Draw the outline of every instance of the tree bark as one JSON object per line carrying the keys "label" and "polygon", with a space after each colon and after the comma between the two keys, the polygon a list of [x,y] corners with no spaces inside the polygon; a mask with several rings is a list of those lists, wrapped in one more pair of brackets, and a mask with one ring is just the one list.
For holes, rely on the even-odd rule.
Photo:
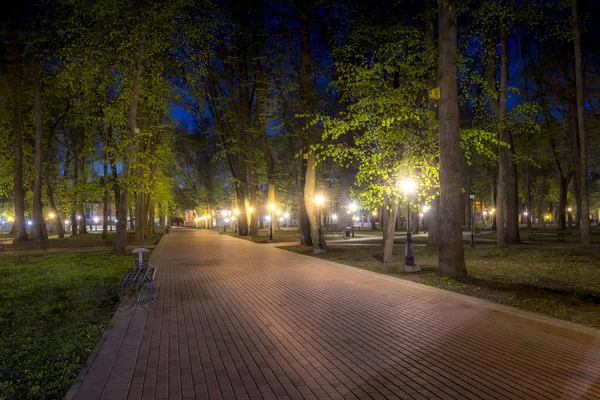
{"label": "tree bark", "polygon": [[40,67],[35,65],[35,97],[34,101],[35,127],[35,151],[34,168],[33,191],[33,223],[31,227],[31,239],[36,241],[47,240],[47,235],[43,214],[42,195],[42,175],[43,153],[43,133],[41,87],[41,72]]}
{"label": "tree bark", "polygon": [[[135,65],[133,69],[132,84],[132,89],[129,101],[129,113],[127,127],[128,143],[123,154],[121,178],[126,180],[130,175],[130,157],[133,152],[133,142],[135,134],[135,130],[139,98],[140,84],[139,76],[144,50],[143,44],[140,44]],[[120,188],[119,209],[119,217],[116,226],[116,236],[113,245],[113,252],[116,254],[126,254],[126,238],[127,222],[128,200],[129,189],[123,181]]]}
{"label": "tree bark", "polygon": [[586,248],[591,248],[589,212],[588,183],[587,176],[588,167],[587,156],[587,141],[585,127],[585,114],[584,116],[585,105],[582,57],[581,42],[577,4],[577,0],[571,0],[572,19],[574,43],[575,55],[575,70],[577,111],[580,157],[579,161],[580,179],[580,183],[581,213],[577,216],[580,220],[581,243],[581,247]]}
{"label": "tree bark", "polygon": [[459,278],[467,275],[461,226],[461,205],[462,151],[460,145],[459,116],[457,81],[457,29],[456,0],[445,0],[439,2],[439,59],[438,76],[441,96],[439,102],[440,159],[440,215],[444,216],[440,221],[439,275]]}
{"label": "tree bark", "polygon": [[[302,145],[302,153],[307,155],[306,163],[303,155],[301,160],[302,164],[302,172],[301,187],[303,191],[302,196],[302,201],[299,207],[301,219],[300,227],[301,239],[301,243],[307,246],[316,246],[317,242],[316,238],[317,228],[315,225],[317,221],[316,208],[314,205],[314,199],[316,187],[316,171],[315,166],[316,160],[316,156],[309,146],[313,144],[312,137],[313,133],[311,129],[303,134]],[[310,24],[308,12],[308,5],[306,0],[295,0],[294,3],[300,24],[301,42],[300,95],[304,113],[313,113],[313,107],[310,58],[311,57],[310,40]]]}
{"label": "tree bark", "polygon": [[25,195],[23,187],[23,128],[21,78],[22,72],[22,63],[21,48],[19,44],[13,42],[12,47],[12,88],[14,101],[13,110],[14,149],[15,155],[14,178],[14,202],[15,212],[14,221],[12,229],[14,234],[14,243],[18,243],[25,242],[29,240],[26,229],[25,218],[25,208],[24,203]]}
{"label": "tree bark", "polygon": [[398,209],[398,204],[386,195],[384,198],[384,206],[382,210],[382,214],[383,222],[382,226],[383,232],[383,239],[382,243],[383,249],[383,255],[382,259],[383,263],[389,263],[393,262],[393,252],[395,229],[395,225]]}
{"label": "tree bark", "polygon": [[345,231],[346,227],[350,227],[352,215],[348,213],[348,208],[350,204],[350,189],[354,176],[354,171],[349,168],[342,169],[339,181],[340,189],[338,197],[337,221],[336,228],[337,231]]}
{"label": "tree bark", "polygon": [[103,211],[102,234],[102,238],[107,238],[108,234],[108,209],[110,205],[109,189],[108,185],[109,183],[108,168],[109,158],[107,146],[108,146],[108,127],[105,123],[103,127],[104,139],[104,143],[103,174],[104,194],[103,199]]}

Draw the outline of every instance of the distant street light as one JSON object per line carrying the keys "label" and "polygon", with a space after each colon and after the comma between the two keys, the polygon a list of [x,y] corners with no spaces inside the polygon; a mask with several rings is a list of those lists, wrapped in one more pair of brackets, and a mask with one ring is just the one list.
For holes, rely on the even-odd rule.
{"label": "distant street light", "polygon": [[324,196],[319,194],[320,195],[316,195],[315,199],[315,203],[317,207],[318,215],[318,221],[317,244],[317,248],[312,252],[318,253],[327,251],[323,248],[322,236],[322,232],[321,231],[322,227],[321,220],[321,211],[322,207],[325,202],[325,200]]}
{"label": "distant street light", "polygon": [[96,217],[92,220],[94,220],[95,226],[95,231],[98,231],[98,223],[99,221],[98,217]]}
{"label": "distant street light", "polygon": [[407,232],[406,241],[405,264],[404,272],[413,272],[420,271],[419,267],[415,265],[414,257],[412,249],[412,241],[410,225],[410,213],[411,195],[416,193],[416,188],[417,186],[415,181],[411,179],[408,179],[401,182],[401,188],[407,199]]}

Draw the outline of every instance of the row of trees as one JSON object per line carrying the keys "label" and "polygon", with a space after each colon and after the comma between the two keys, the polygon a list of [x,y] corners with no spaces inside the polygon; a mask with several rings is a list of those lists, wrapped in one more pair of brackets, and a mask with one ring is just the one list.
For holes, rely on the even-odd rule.
{"label": "row of trees", "polygon": [[[569,198],[573,198],[583,246],[590,246],[589,207],[597,209],[598,191],[592,186],[599,163],[594,148],[596,121],[597,32],[591,22],[597,12],[591,1],[491,1],[311,2],[306,0],[276,1],[81,1],[54,0],[38,4],[24,3],[3,16],[2,112],[0,186],[7,212],[15,215],[15,241],[44,239],[44,207],[75,224],[89,201],[117,204],[116,252],[124,252],[127,216],[135,220],[136,239],[151,235],[155,220],[181,215],[186,208],[201,215],[231,204],[240,210],[239,235],[258,234],[259,210],[275,203],[295,212],[304,246],[316,245],[317,226],[316,193],[327,194],[329,212],[337,212],[339,229],[349,225],[348,204],[357,200],[364,208],[382,210],[384,261],[391,261],[395,220],[407,202],[428,204],[429,246],[440,246],[440,268],[442,275],[465,275],[461,226],[470,223],[469,191],[496,210],[499,246],[519,242],[518,217],[527,215],[527,223],[557,208],[560,228],[564,229]],[[399,181],[411,177],[420,183],[416,200],[401,192]],[[29,238],[25,228],[25,214],[34,220]]]}

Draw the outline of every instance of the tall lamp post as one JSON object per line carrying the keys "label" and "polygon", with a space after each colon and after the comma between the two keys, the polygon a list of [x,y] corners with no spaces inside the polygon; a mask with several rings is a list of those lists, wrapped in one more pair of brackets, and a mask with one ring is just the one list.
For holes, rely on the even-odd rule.
{"label": "tall lamp post", "polygon": [[322,235],[321,212],[322,207],[325,201],[324,196],[320,195],[316,195],[315,199],[315,203],[317,207],[318,213],[318,222],[317,241],[317,245],[316,249],[313,250],[314,253],[321,253],[327,251],[323,248]]}
{"label": "tall lamp post", "polygon": [[474,246],[474,211],[473,207],[475,194],[471,192],[469,196],[470,200],[471,212],[471,226],[470,247],[473,248]]}
{"label": "tall lamp post", "polygon": [[415,265],[414,256],[412,248],[412,241],[410,223],[410,210],[411,200],[410,196],[416,192],[416,182],[410,178],[406,180],[402,181],[402,189],[407,199],[407,231],[406,242],[405,261],[405,265],[404,272],[416,272],[422,270],[417,266]]}
{"label": "tall lamp post", "polygon": [[269,204],[270,217],[269,232],[268,241],[270,242],[274,241],[273,234],[273,210],[274,212],[276,207],[275,204],[271,203],[272,204]]}

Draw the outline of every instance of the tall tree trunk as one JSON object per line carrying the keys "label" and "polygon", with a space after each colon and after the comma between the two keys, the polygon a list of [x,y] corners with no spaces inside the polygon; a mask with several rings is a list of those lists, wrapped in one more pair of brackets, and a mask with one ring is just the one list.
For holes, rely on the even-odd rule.
{"label": "tall tree trunk", "polygon": [[102,237],[107,239],[108,233],[108,222],[109,216],[108,211],[110,204],[109,189],[108,184],[109,186],[108,165],[109,161],[108,146],[108,127],[105,122],[103,127],[104,139],[104,144],[103,175],[104,192],[103,201],[103,208]]}
{"label": "tall tree trunk", "polygon": [[573,154],[575,162],[573,163],[575,176],[573,188],[576,201],[576,213],[578,217],[575,221],[575,227],[580,229],[580,220],[579,216],[581,215],[581,185],[580,156],[580,145],[578,129],[577,106],[576,101],[571,101],[570,104],[571,132],[571,140],[573,148]]}
{"label": "tall tree trunk", "polygon": [[445,0],[439,2],[439,61],[438,76],[440,88],[439,113],[440,149],[440,215],[445,216],[440,221],[439,273],[443,276],[460,277],[467,275],[463,245],[461,213],[462,150],[460,146],[459,115],[457,81],[457,29],[456,0]]}
{"label": "tall tree trunk", "polygon": [[383,255],[382,259],[383,263],[388,263],[393,262],[393,252],[395,229],[395,225],[398,209],[398,203],[391,199],[385,194],[384,201],[384,206],[382,210],[382,216],[383,222],[382,226],[383,234],[383,239],[382,243],[383,249]]}
{"label": "tall tree trunk", "polygon": [[526,201],[527,213],[526,217],[527,229],[530,230],[532,226],[533,209],[532,208],[533,204],[532,199],[532,187],[533,177],[531,176],[532,172],[532,166],[527,164],[526,171]]}
{"label": "tall tree trunk", "polygon": [[[510,134],[505,127],[506,107],[507,93],[506,95],[508,72],[508,61],[506,30],[502,18],[500,24],[501,52],[500,75],[500,83],[498,89],[498,100],[492,99],[492,107],[498,126],[498,136],[500,140],[506,144],[511,143]],[[509,174],[510,150],[504,145],[499,145],[498,170],[498,184],[496,202],[496,212],[497,244],[500,248],[505,246],[507,233],[505,226],[506,217],[507,183],[507,179]],[[491,46],[487,50],[487,71],[486,69],[487,81],[491,88],[497,88],[495,77],[496,70],[495,57],[495,46]]]}
{"label": "tall tree trunk", "polygon": [[23,187],[23,128],[21,79],[22,71],[22,63],[21,48],[19,44],[13,42],[12,47],[12,87],[14,103],[13,109],[14,150],[15,154],[14,177],[14,204],[15,212],[14,221],[12,229],[14,234],[14,243],[18,243],[25,242],[29,240],[26,229],[25,218],[25,208],[24,203],[25,195]]}
{"label": "tall tree trunk", "polygon": [[[313,134],[312,129],[308,129],[304,133],[302,150],[303,154],[307,154],[306,165],[302,156],[302,172],[303,178],[301,184],[303,190],[301,216],[301,240],[304,245],[317,245],[316,234],[318,229],[316,225],[317,220],[316,209],[314,206],[316,186],[316,156],[310,147],[313,143]],[[306,0],[295,0],[294,3],[300,23],[301,43],[300,94],[302,101],[303,111],[308,114],[314,111],[313,97],[311,79],[311,72],[310,59],[311,55],[310,42],[310,23],[308,11],[308,5]]]}
{"label": "tall tree trunk", "polygon": [[583,72],[581,43],[577,4],[577,0],[571,0],[572,19],[575,55],[575,74],[576,86],[577,114],[580,151],[579,167],[580,173],[580,185],[581,211],[578,217],[580,220],[581,242],[581,247],[588,248],[592,247],[591,246],[589,212],[588,183],[587,176],[588,167],[587,158],[587,141],[585,127],[585,117],[584,113],[585,107]]}
{"label": "tall tree trunk", "polygon": [[78,204],[79,206],[79,211],[80,215],[79,224],[79,233],[82,234],[86,234],[88,233],[87,226],[87,219],[85,207],[85,203],[82,201]]}
{"label": "tall tree trunk", "polygon": [[566,230],[566,219],[567,197],[568,187],[570,179],[561,177],[560,180],[559,204],[558,208],[558,212],[557,229],[560,230]]}
{"label": "tall tree trunk", "polygon": [[36,241],[48,239],[43,215],[42,194],[43,141],[42,103],[41,94],[41,71],[39,66],[35,66],[35,98],[34,103],[35,125],[35,151],[34,168],[33,191],[33,223],[31,227],[31,239]]}
{"label": "tall tree trunk", "polygon": [[340,189],[338,197],[337,221],[336,228],[337,231],[345,231],[346,227],[350,227],[352,215],[347,212],[350,204],[350,188],[352,184],[352,181],[356,172],[349,168],[344,168],[341,172],[339,180],[339,185]]}
{"label": "tall tree trunk", "polygon": [[[133,152],[133,140],[135,136],[135,131],[140,87],[139,76],[144,50],[143,42],[141,43],[138,52],[136,63],[133,70],[132,85],[132,89],[129,101],[129,113],[127,125],[127,134],[129,140],[123,154],[121,178],[127,180],[130,175],[130,157]],[[129,189],[124,183],[120,189],[119,208],[119,214],[118,221],[116,225],[116,236],[113,245],[113,252],[117,254],[126,254],[126,248],[127,213],[128,209],[128,197]]]}
{"label": "tall tree trunk", "polygon": [[[427,214],[427,228],[428,236],[426,246],[435,248],[439,246],[439,196],[437,193],[437,188],[432,190],[434,197],[430,204],[430,208]],[[434,19],[434,15],[435,11],[434,6],[434,0],[424,0],[425,16],[424,20],[425,24],[425,46],[433,55],[436,51],[434,38],[435,34]],[[437,116],[438,109],[437,108],[436,100],[428,97],[428,109]],[[428,79],[428,86],[430,89],[434,87],[436,83],[436,78],[434,73],[431,73]],[[437,159],[435,163],[439,164],[439,159]]]}

